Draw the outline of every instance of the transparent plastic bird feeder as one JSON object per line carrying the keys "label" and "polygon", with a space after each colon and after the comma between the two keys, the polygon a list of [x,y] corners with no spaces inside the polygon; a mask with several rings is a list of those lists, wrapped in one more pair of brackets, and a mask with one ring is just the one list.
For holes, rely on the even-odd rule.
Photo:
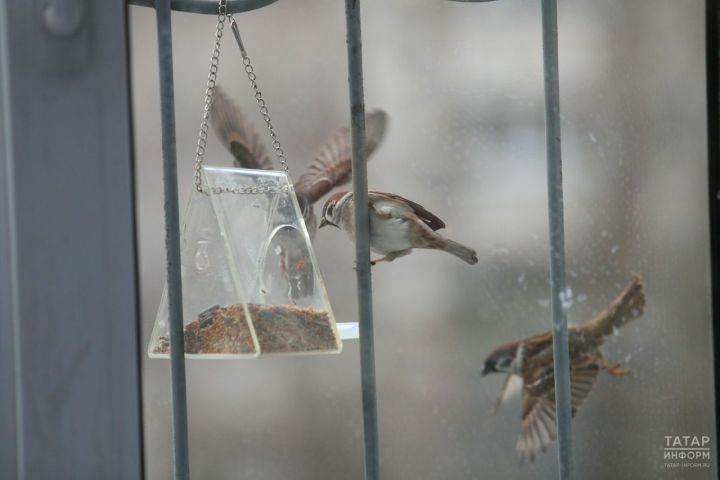
{"label": "transparent plastic bird feeder", "polygon": [[[204,166],[203,161],[208,118],[217,67],[209,77],[205,111],[198,145],[195,186],[188,205],[181,234],[181,262],[185,354],[190,358],[254,358],[265,355],[337,353],[341,351],[342,342],[292,183],[285,171],[276,171]],[[148,351],[150,358],[165,358],[170,354],[167,285],[159,307]],[[286,165],[244,49],[236,32],[247,71],[282,165]],[[216,66],[221,32],[216,38],[213,62]],[[234,32],[237,27],[230,16]]]}

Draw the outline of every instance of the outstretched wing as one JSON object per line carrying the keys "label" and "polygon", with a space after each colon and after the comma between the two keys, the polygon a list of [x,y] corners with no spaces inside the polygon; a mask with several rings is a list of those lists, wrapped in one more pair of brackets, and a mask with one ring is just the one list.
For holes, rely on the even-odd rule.
{"label": "outstretched wing", "polygon": [[[546,451],[547,447],[556,437],[556,420],[554,378],[552,367],[537,374],[526,375],[523,393],[522,431],[518,439],[516,448],[521,461],[529,460],[533,462],[537,454]],[[571,366],[571,400],[573,417],[590,392],[596,381],[600,368],[598,362],[591,357]]]}
{"label": "outstretched wing", "polygon": [[[352,171],[351,160],[351,137],[349,128],[343,126],[321,149],[314,160],[295,185],[296,192],[308,198],[311,202],[315,202],[334,188],[350,181]],[[384,137],[388,121],[388,115],[383,110],[374,110],[366,114],[366,140],[365,147],[366,159],[369,159]]]}
{"label": "outstretched wing", "polygon": [[[421,205],[398,195],[384,192],[369,192],[369,196],[373,199],[377,209],[382,205],[382,201],[384,200],[402,204],[412,210],[414,214],[418,217],[429,227],[434,231],[444,228],[445,224],[441,219],[426,209]],[[382,212],[377,213],[382,214]]]}
{"label": "outstretched wing", "polygon": [[234,166],[241,168],[271,170],[273,167],[270,159],[256,131],[242,111],[224,92],[218,84],[215,88],[214,98],[210,113],[210,121],[213,128],[225,147],[230,151],[234,158]]}

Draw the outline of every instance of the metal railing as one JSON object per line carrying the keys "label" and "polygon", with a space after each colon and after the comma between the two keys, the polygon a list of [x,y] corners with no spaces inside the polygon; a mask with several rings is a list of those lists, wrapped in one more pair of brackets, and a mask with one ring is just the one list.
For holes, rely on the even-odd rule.
{"label": "metal railing", "polygon": [[[156,8],[160,70],[160,83],[167,261],[167,270],[171,355],[174,458],[176,480],[189,479],[187,414],[180,264],[180,241],[172,57],[171,10],[205,14],[217,14],[217,2],[213,0],[128,0],[130,4]],[[542,0],[543,49],[545,92],[548,205],[552,307],[552,323],[558,441],[559,476],[561,480],[572,480],[571,402],[567,322],[564,308],[565,292],[565,268],[562,169],[560,133],[557,28],[557,0]],[[360,0],[346,0],[347,43],[351,115],[353,190],[356,199],[356,260],[365,458],[365,479],[373,480],[379,479],[378,427],[375,376],[372,297],[370,262],[367,172],[364,152],[365,128],[360,11]],[[277,0],[228,0],[227,13],[238,13],[267,6]],[[479,2],[491,0],[458,0],[470,2]]]}
{"label": "metal railing", "polygon": [[[129,0],[130,4],[156,8],[159,58],[163,165],[165,205],[167,283],[169,312],[172,390],[174,467],[176,480],[188,480],[189,472],[186,379],[185,375],[180,247],[180,232],[178,198],[171,26],[171,10],[205,14],[217,14],[217,2],[213,0]],[[346,0],[347,34],[351,113],[353,191],[356,198],[356,248],[363,412],[365,432],[365,453],[366,479],[373,480],[379,479],[377,417],[376,405],[370,264],[367,176],[364,147],[365,141],[365,128],[359,0]],[[227,13],[237,13],[259,8],[275,2],[277,0],[228,0]]]}

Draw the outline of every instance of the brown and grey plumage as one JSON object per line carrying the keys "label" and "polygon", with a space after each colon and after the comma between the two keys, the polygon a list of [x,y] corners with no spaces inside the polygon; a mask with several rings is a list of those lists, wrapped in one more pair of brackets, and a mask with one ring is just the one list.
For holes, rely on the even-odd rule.
{"label": "brown and grey plumage", "polygon": [[241,109],[226,95],[218,84],[215,88],[214,97],[210,114],[210,120],[211,124],[222,143],[234,157],[234,165],[239,168],[272,170],[272,163],[262,142],[252,123],[247,118]]}
{"label": "brown and grey plumage", "polygon": [[[415,249],[425,249],[445,251],[459,258],[469,264],[476,264],[478,260],[476,252],[472,249],[441,235],[436,231],[445,227],[445,223],[438,217],[417,203],[395,194],[370,191],[368,195],[368,202],[370,222],[370,249],[384,256],[371,262],[372,266],[380,262],[389,262],[409,254]],[[355,203],[353,192],[334,192],[327,200],[324,206],[320,226],[332,225],[344,231],[351,239],[355,239],[354,213]]]}
{"label": "brown and grey plumage", "polygon": [[[351,141],[349,128],[345,127],[337,132],[321,149],[294,187],[298,203],[310,238],[314,239],[318,226],[318,222],[314,207],[316,201],[334,188],[348,182],[351,177]],[[254,126],[240,108],[224,92],[220,86],[216,86],[215,94],[210,114],[211,125],[223,144],[233,156],[235,166],[239,168],[272,170],[274,166]],[[294,300],[312,291],[314,272],[306,260],[307,251],[301,237],[292,236],[282,239],[280,247],[280,264],[290,284],[290,295]],[[383,138],[387,127],[387,114],[379,109],[366,115],[366,159],[369,160]],[[292,242],[299,242],[295,247]]]}
{"label": "brown and grey plumage", "polygon": [[[552,337],[551,331],[498,346],[486,357],[483,374],[502,372],[507,374],[498,405],[518,390],[522,390],[522,428],[517,444],[517,450],[521,460],[534,460],[537,454],[545,451],[547,447],[556,437],[556,423]],[[571,400],[573,417],[588,396],[596,381],[600,371],[604,370],[615,377],[627,374],[628,370],[609,363],[600,349],[607,337],[625,325],[643,314],[645,306],[645,294],[640,276],[634,275],[616,299],[606,308],[589,321],[581,325],[569,327],[569,346],[571,369]]]}
{"label": "brown and grey plumage", "polygon": [[[349,127],[343,127],[326,143],[322,146],[315,158],[297,182],[296,190],[308,198],[314,203],[335,188],[349,182],[351,178],[352,169],[351,160],[351,136]],[[381,142],[384,137],[388,122],[388,115],[383,110],[372,110],[366,114],[366,136],[365,151],[366,159],[370,158]]]}
{"label": "brown and grey plumage", "polygon": [[[309,234],[313,238],[317,230],[317,219],[314,209],[314,203],[335,188],[345,184],[351,179],[351,140],[349,127],[343,127],[326,142],[294,186],[297,198],[304,217]],[[273,169],[272,162],[257,132],[240,107],[235,104],[218,85],[216,89],[210,115],[211,124],[223,144],[233,156],[235,166],[239,168],[260,169]],[[370,159],[383,139],[387,128],[388,116],[383,110],[373,110],[366,114],[366,160]]]}

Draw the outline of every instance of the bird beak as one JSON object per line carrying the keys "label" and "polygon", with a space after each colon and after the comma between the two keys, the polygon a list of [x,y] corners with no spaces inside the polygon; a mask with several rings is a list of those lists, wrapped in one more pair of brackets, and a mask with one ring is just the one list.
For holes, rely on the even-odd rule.
{"label": "bird beak", "polygon": [[487,366],[484,366],[480,374],[483,378],[485,376],[489,373]]}

